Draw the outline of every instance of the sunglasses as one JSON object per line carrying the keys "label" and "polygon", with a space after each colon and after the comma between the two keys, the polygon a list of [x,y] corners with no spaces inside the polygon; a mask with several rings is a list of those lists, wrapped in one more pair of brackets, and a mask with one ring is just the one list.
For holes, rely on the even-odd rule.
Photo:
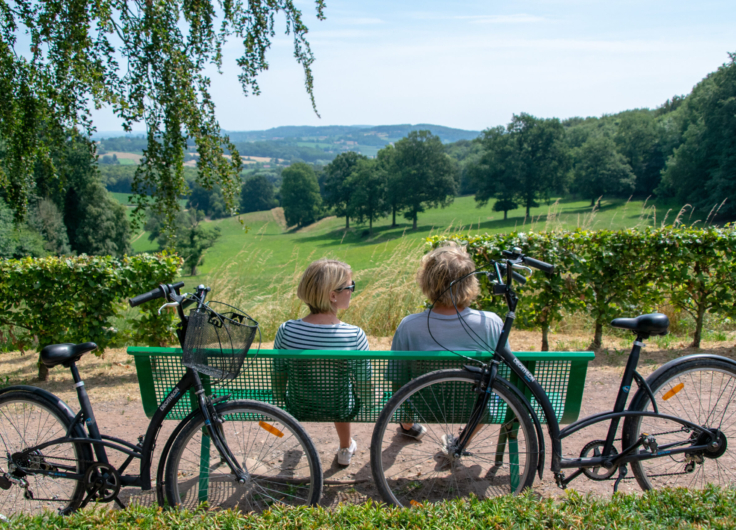
{"label": "sunglasses", "polygon": [[354,279],[349,286],[343,287],[334,290],[337,292],[340,292],[345,290],[349,290],[352,292],[356,291],[355,290],[356,285]]}

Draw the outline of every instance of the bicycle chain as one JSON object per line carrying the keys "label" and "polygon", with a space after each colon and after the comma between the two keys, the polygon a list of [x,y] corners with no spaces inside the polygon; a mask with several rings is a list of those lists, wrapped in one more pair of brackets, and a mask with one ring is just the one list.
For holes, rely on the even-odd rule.
{"label": "bicycle chain", "polygon": [[[688,474],[687,472],[679,472],[677,473],[667,473],[652,475],[646,475],[649,477],[653,477],[674,476]],[[673,434],[677,433],[684,432],[681,428],[677,430],[651,434],[651,436],[657,436],[669,434]],[[625,481],[628,480],[634,480],[636,477],[623,477],[621,480]],[[615,480],[619,477],[615,477],[611,477],[603,480]],[[622,438],[616,438],[612,441],[622,441]]]}

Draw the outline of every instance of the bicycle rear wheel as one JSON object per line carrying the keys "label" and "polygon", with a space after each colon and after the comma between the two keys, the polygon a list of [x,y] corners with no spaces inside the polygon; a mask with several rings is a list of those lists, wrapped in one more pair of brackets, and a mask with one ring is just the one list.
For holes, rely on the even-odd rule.
{"label": "bicycle rear wheel", "polygon": [[65,436],[70,424],[69,419],[59,407],[30,392],[11,391],[0,396],[0,515],[10,518],[14,514],[34,515],[48,509],[63,514],[71,513],[81,504],[84,494],[83,481],[52,477],[47,475],[27,473],[18,468],[18,463],[24,469],[34,469],[50,471],[64,471],[82,474],[85,468],[85,458],[92,459],[80,444],[61,444],[34,451],[24,456],[18,455],[28,449]]}
{"label": "bicycle rear wheel", "polygon": [[[674,366],[649,383],[655,398],[660,413],[682,418],[713,431],[719,431],[719,445],[711,450],[697,453],[683,453],[630,463],[633,473],[642,490],[670,487],[702,488],[709,483],[732,487],[736,486],[736,451],[733,446],[736,442],[736,369],[731,362],[701,357]],[[623,433],[623,447],[627,447],[636,442],[644,432],[655,439],[657,448],[661,451],[667,450],[667,446],[680,447],[703,444],[696,433],[685,431],[681,424],[655,417],[637,417],[627,419]],[[651,401],[644,393],[638,403],[632,403],[633,410],[654,412]],[[642,450],[651,452],[651,447]]]}
{"label": "bicycle rear wheel", "polygon": [[166,467],[165,489],[169,505],[192,508],[205,501],[213,508],[232,508],[259,513],[276,503],[292,505],[315,505],[321,497],[323,481],[320,459],[312,440],[295,418],[279,408],[258,401],[240,400],[217,406],[218,415],[225,422],[221,424],[223,437],[237,460],[250,477],[243,485],[238,482],[210,439],[202,415],[196,416],[181,432],[173,444]]}
{"label": "bicycle rear wheel", "polygon": [[[377,488],[386,502],[400,507],[474,495],[482,499],[510,493],[515,494],[532,485],[538,460],[538,445],[534,426],[524,405],[500,380],[494,388],[487,409],[474,435],[460,456],[454,456],[453,444],[465,426],[477,397],[478,376],[465,370],[443,370],[424,375],[404,385],[388,402],[381,413],[374,429],[371,446],[371,466]],[[400,433],[399,423],[420,423],[428,430],[419,442]]]}

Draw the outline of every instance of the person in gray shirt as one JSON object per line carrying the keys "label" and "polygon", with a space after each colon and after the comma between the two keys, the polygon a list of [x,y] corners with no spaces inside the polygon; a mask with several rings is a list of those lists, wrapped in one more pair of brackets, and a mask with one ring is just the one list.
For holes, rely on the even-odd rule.
{"label": "person in gray shirt", "polygon": [[[469,276],[449,289],[451,283],[475,271],[475,264],[465,248],[453,242],[449,242],[425,255],[417,275],[417,282],[423,293],[434,305],[427,323],[428,310],[405,317],[398,326],[392,342],[392,351],[435,351],[447,349],[454,351],[482,351],[495,349],[498,339],[502,332],[503,322],[499,316],[494,313],[469,308],[481,292],[476,275]],[[394,393],[410,380],[434,369],[423,366],[424,361],[390,361],[384,378],[392,382]],[[418,423],[401,425],[401,433],[419,440],[426,434],[426,428]]]}

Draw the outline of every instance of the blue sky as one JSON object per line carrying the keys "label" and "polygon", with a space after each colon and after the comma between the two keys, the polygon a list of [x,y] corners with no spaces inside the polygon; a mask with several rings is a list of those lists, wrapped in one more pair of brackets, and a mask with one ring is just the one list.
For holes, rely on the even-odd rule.
{"label": "blue sky", "polygon": [[[526,112],[542,117],[598,116],[636,107],[655,107],[674,95],[687,94],[699,80],[728,60],[727,52],[736,52],[736,1],[628,0],[587,1],[569,0],[540,0],[465,2],[413,1],[357,1],[327,0],[326,21],[317,21],[313,2],[295,2],[303,10],[316,60],[313,66],[316,100],[321,119],[314,115],[303,85],[303,73],[293,58],[292,41],[281,33],[274,41],[268,57],[270,69],[259,78],[263,95],[244,97],[237,82],[235,61],[243,44],[232,40],[225,51],[223,76],[212,70],[212,90],[222,128],[229,130],[256,130],[285,125],[329,125],[427,123],[477,130],[508,123],[514,113]],[[98,131],[117,130],[119,123],[104,109],[94,115]]]}

